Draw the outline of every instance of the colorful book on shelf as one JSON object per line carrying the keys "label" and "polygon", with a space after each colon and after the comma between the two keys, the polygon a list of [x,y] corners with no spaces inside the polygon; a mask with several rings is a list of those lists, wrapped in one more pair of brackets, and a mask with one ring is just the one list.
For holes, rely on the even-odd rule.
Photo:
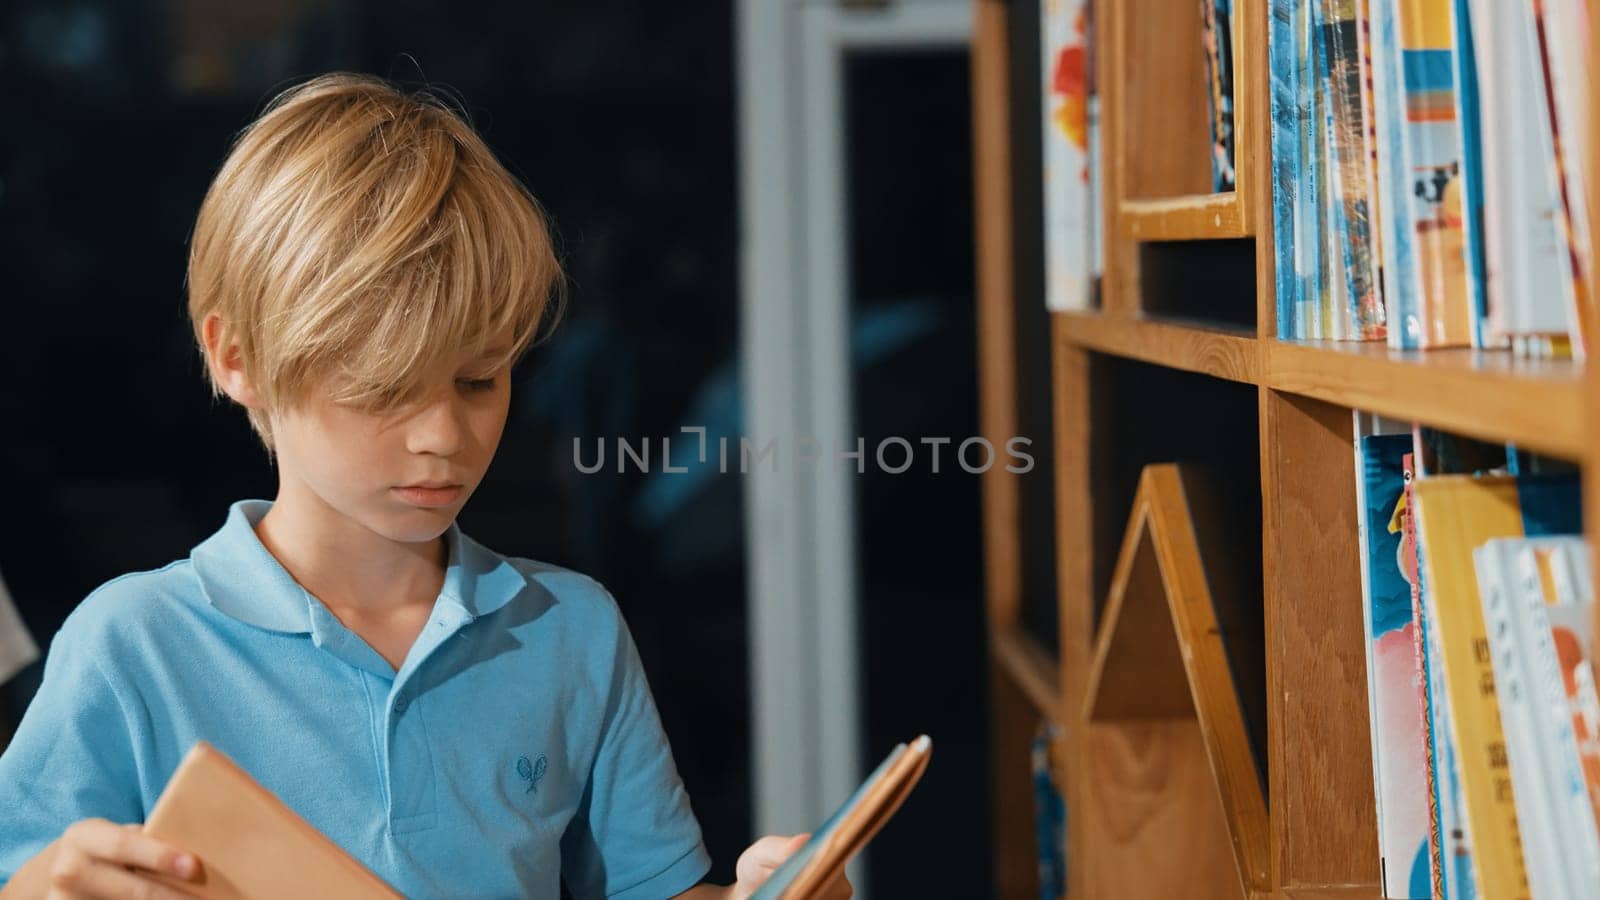
{"label": "colorful book on shelf", "polygon": [[201,872],[194,882],[157,874],[151,876],[194,896],[211,900],[240,900],[265,897],[337,897],[355,900],[397,900],[402,896],[292,810],[225,755],[203,740],[192,747],[167,784],[142,826],[145,833],[191,852],[201,861]]}
{"label": "colorful book on shelf", "polygon": [[1294,242],[1296,281],[1294,320],[1296,338],[1317,339],[1322,336],[1323,279],[1321,270],[1322,254],[1322,198],[1319,171],[1324,154],[1318,126],[1320,111],[1317,88],[1318,55],[1316,46],[1312,3],[1296,3],[1300,7],[1295,16],[1297,106],[1299,106],[1297,159],[1292,162],[1297,179]]}
{"label": "colorful book on shelf", "polygon": [[1198,0],[1201,6],[1203,53],[1206,74],[1212,184],[1213,192],[1233,191],[1236,183],[1234,135],[1232,59],[1232,0]]}
{"label": "colorful book on shelf", "polygon": [[1430,849],[1431,811],[1425,726],[1426,708],[1418,626],[1412,605],[1413,555],[1405,544],[1405,459],[1413,445],[1410,433],[1371,433],[1373,426],[1358,421],[1357,457],[1359,530],[1362,564],[1370,718],[1373,747],[1373,773],[1377,804],[1381,895],[1392,900],[1426,900],[1432,896]]}
{"label": "colorful book on shelf", "polygon": [[1570,533],[1580,528],[1577,481],[1565,476],[1524,477],[1439,475],[1418,480],[1414,487],[1415,511],[1426,580],[1430,627],[1437,631],[1445,689],[1468,830],[1471,836],[1474,879],[1482,896],[1515,899],[1529,896],[1517,818],[1515,793],[1507,770],[1504,735],[1497,696],[1489,687],[1495,679],[1491,659],[1481,650],[1488,646],[1484,614],[1472,560],[1472,550],[1493,537]]}
{"label": "colorful book on shelf", "polygon": [[[1448,757],[1449,731],[1438,669],[1438,654],[1431,649],[1435,638],[1429,627],[1427,607],[1422,598],[1425,577],[1419,552],[1414,509],[1417,474],[1415,453],[1405,453],[1402,457],[1403,496],[1389,527],[1398,529],[1401,536],[1402,567],[1409,571],[1412,613],[1415,623],[1413,655],[1416,661],[1416,680],[1421,685],[1424,705],[1423,734],[1425,747],[1426,797],[1429,813],[1429,873],[1432,897],[1444,898],[1461,893],[1446,890],[1446,849],[1452,836],[1464,838],[1464,829],[1456,828],[1441,761]],[[1450,846],[1451,861],[1468,854],[1463,841],[1460,847]]]}
{"label": "colorful book on shelf", "polygon": [[1385,335],[1385,315],[1376,285],[1369,197],[1369,152],[1366,137],[1365,90],[1361,55],[1360,20],[1357,0],[1318,0],[1319,30],[1325,55],[1321,64],[1327,110],[1324,119],[1329,150],[1328,188],[1331,199],[1330,227],[1325,237],[1336,264],[1328,269],[1337,299],[1329,312],[1336,319],[1335,337],[1357,340],[1382,339]]}
{"label": "colorful book on shelf", "polygon": [[1317,244],[1319,280],[1318,324],[1314,330],[1316,337],[1333,340],[1347,340],[1352,327],[1351,302],[1348,294],[1342,254],[1340,200],[1337,194],[1337,157],[1334,109],[1328,86],[1332,79],[1332,48],[1329,43],[1329,31],[1322,14],[1324,3],[1313,4],[1314,48],[1317,84],[1316,95],[1316,138],[1319,143],[1317,165],[1319,233]]}
{"label": "colorful book on shelf", "polygon": [[1520,356],[1570,357],[1569,312],[1575,303],[1571,252],[1559,230],[1560,198],[1550,165],[1555,153],[1539,53],[1533,4],[1488,0],[1471,0],[1476,66],[1479,73],[1479,101],[1485,230],[1483,236],[1488,318],[1486,344],[1509,344]]}
{"label": "colorful book on shelf", "polygon": [[1036,843],[1038,851],[1038,883],[1040,900],[1058,900],[1066,896],[1067,871],[1064,788],[1059,779],[1061,768],[1056,761],[1056,748],[1060,746],[1064,736],[1059,725],[1050,721],[1042,721],[1036,731],[1030,748],[1031,778],[1034,790],[1034,808]]}
{"label": "colorful book on shelf", "polygon": [[1099,214],[1091,176],[1091,100],[1090,4],[1085,0],[1041,0],[1042,71],[1045,234],[1046,304],[1050,310],[1089,310],[1094,304],[1094,231]]}
{"label": "colorful book on shelf", "polygon": [[931,756],[931,739],[923,734],[910,742],[898,744],[850,797],[751,895],[751,900],[816,900],[843,872],[847,864],[877,833],[899,808],[921,777]]}
{"label": "colorful book on shelf", "polygon": [[1269,130],[1271,165],[1274,250],[1277,263],[1274,267],[1274,291],[1277,328],[1280,340],[1300,338],[1297,313],[1300,276],[1298,248],[1300,135],[1303,110],[1300,104],[1297,22],[1300,17],[1307,15],[1306,4],[1288,0],[1270,0],[1268,21],[1269,87]]}
{"label": "colorful book on shelf", "polygon": [[1454,57],[1453,0],[1399,0],[1399,36],[1404,96],[1403,148],[1407,190],[1401,199],[1409,208],[1406,225],[1411,229],[1416,257],[1415,282],[1405,287],[1416,291],[1421,323],[1419,347],[1471,346],[1475,311],[1469,299],[1463,214],[1461,132],[1456,113],[1456,89],[1453,73]]}
{"label": "colorful book on shelf", "polygon": [[1373,292],[1384,321],[1383,333],[1374,339],[1386,339],[1388,331],[1388,306],[1383,292],[1381,206],[1379,202],[1379,189],[1381,174],[1379,170],[1375,73],[1373,57],[1374,50],[1371,7],[1374,0],[1357,0],[1359,72],[1361,83],[1362,145],[1366,160],[1363,170],[1368,219],[1369,259]]}
{"label": "colorful book on shelf", "polygon": [[1461,161],[1460,178],[1462,211],[1461,219],[1470,341],[1472,346],[1484,346],[1483,326],[1487,315],[1484,251],[1482,143],[1478,75],[1473,49],[1474,33],[1468,0],[1451,0],[1454,43],[1452,49],[1452,74],[1455,87],[1456,115],[1460,130]]}
{"label": "colorful book on shelf", "polygon": [[1390,346],[1402,350],[1419,346],[1422,336],[1422,320],[1417,306],[1418,296],[1414,243],[1409,196],[1409,171],[1404,149],[1405,123],[1405,84],[1401,43],[1400,0],[1370,0],[1370,32],[1378,187],[1380,275],[1386,311],[1387,336]]}

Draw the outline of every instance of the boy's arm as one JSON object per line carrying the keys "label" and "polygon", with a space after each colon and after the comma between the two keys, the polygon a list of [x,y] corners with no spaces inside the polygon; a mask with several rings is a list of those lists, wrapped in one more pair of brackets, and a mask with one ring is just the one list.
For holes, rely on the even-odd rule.
{"label": "boy's arm", "polygon": [[658,900],[689,889],[702,880],[712,864],[676,767],[638,653],[613,598],[595,582],[597,606],[592,608],[595,621],[583,624],[589,644],[581,657],[585,681],[602,688],[591,701],[599,707],[598,740],[577,809],[561,840],[562,878],[572,895],[580,900]]}
{"label": "boy's arm", "polygon": [[0,884],[6,884],[7,897],[28,895],[12,889],[12,881],[28,883],[47,876],[68,829],[83,820],[103,819],[121,823],[141,822],[143,812],[134,741],[125,702],[97,660],[112,655],[98,629],[84,629],[83,618],[75,613],[51,641],[39,689],[0,758]]}

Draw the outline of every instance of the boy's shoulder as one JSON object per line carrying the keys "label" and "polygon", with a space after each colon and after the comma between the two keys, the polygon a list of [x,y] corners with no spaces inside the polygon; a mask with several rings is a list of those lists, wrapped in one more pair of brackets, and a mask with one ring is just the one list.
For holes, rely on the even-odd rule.
{"label": "boy's shoulder", "polygon": [[495,554],[512,567],[532,586],[543,590],[532,594],[547,593],[557,607],[565,607],[564,614],[594,625],[597,620],[620,624],[622,619],[620,609],[613,595],[602,583],[593,577],[577,570],[541,560],[524,557]]}
{"label": "boy's shoulder", "polygon": [[59,634],[95,644],[172,625],[203,598],[191,569],[191,561],[187,558],[172,561],[159,568],[130,572],[111,578],[91,590],[63,621]]}

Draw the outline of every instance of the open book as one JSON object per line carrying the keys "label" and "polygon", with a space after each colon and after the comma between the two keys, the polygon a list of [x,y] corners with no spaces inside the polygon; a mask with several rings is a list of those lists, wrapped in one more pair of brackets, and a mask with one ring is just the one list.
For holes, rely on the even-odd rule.
{"label": "open book", "polygon": [[151,876],[205,900],[244,900],[248,898],[308,897],[337,897],[352,900],[397,900],[402,896],[292,810],[225,755],[202,740],[189,751],[148,816],[143,828],[144,833],[193,853],[201,862],[201,873],[194,882],[157,874]]}
{"label": "open book", "polygon": [[816,897],[840,874],[846,865],[877,833],[898,809],[923,774],[931,755],[931,739],[923,734],[908,744],[899,744],[848,800],[815,831],[807,842],[785,861],[752,896],[751,900],[809,900]]}

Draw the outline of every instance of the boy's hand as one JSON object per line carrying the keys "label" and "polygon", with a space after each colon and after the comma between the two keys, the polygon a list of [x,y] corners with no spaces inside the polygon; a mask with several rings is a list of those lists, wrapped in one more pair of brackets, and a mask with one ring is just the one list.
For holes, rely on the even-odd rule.
{"label": "boy's hand", "polygon": [[170,900],[192,896],[146,876],[151,872],[159,872],[188,880],[198,872],[199,864],[194,856],[144,834],[139,825],[119,825],[103,819],[84,819],[69,826],[58,840],[48,873],[47,899],[60,900],[71,898]]}
{"label": "boy's hand", "polygon": [[[731,900],[745,900],[768,879],[774,870],[803,845],[808,838],[808,833],[791,836],[767,836],[758,840],[742,853],[736,864],[736,884],[732,886],[730,893]],[[828,900],[846,900],[852,896],[854,889],[843,872],[827,887],[822,896]]]}

